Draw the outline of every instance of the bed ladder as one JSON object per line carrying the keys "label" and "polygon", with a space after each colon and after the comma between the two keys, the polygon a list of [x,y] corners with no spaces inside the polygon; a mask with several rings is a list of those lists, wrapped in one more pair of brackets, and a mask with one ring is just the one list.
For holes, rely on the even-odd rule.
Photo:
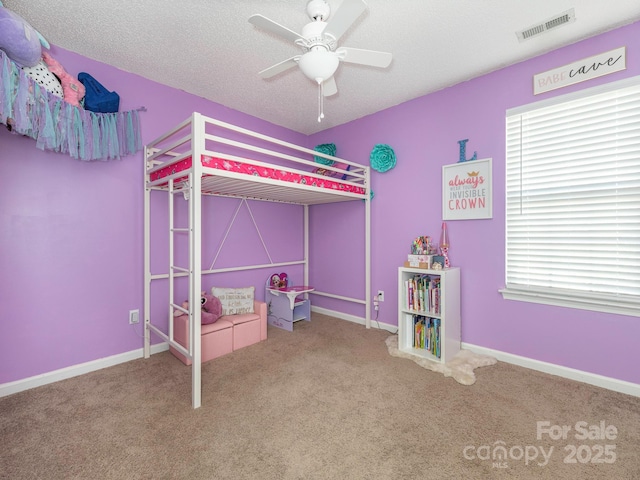
{"label": "bed ladder", "polygon": [[[144,177],[145,181],[144,208],[145,225],[144,234],[145,249],[144,262],[145,266],[144,305],[144,357],[149,358],[151,351],[151,332],[192,360],[192,408],[201,407],[201,313],[202,261],[201,248],[202,166],[200,162],[195,162],[187,178],[177,175],[167,177],[167,184],[163,187],[150,187],[150,171],[157,163],[152,156],[159,150],[145,146]],[[155,189],[167,192],[168,204],[169,268],[168,273],[151,275],[151,191]],[[151,322],[151,289],[153,280],[167,280],[169,292],[166,317],[168,322],[167,333]],[[179,310],[189,315],[188,330],[189,348],[187,349],[174,340],[173,315],[174,310]],[[204,142],[196,142],[193,138],[204,138],[204,123],[200,114],[194,113],[191,120],[193,127],[191,142],[191,153],[193,158],[200,158],[204,147]],[[176,235],[188,235],[187,247],[188,267],[176,265],[174,251]],[[189,299],[189,308],[185,309],[175,303],[175,285],[177,280],[188,276]],[[188,227],[176,226],[176,214],[174,206],[176,195],[183,195],[187,203]]]}
{"label": "bed ladder", "polygon": [[[169,271],[168,276],[169,298],[169,332],[170,344],[190,358],[192,362],[192,408],[199,408],[201,404],[201,311],[200,307],[201,295],[201,236],[199,231],[196,232],[196,227],[199,223],[194,216],[200,215],[201,199],[199,188],[194,193],[194,180],[195,174],[191,172],[186,182],[182,181],[177,188],[172,179],[169,183],[168,188],[169,193],[168,197],[169,205],[168,213],[169,233]],[[173,313],[175,309],[187,314],[189,318],[188,327],[189,346],[188,351],[174,341],[173,322]],[[188,276],[189,305],[187,309],[175,303],[175,282],[184,275]],[[175,242],[176,236],[186,235],[188,236],[188,267],[176,265],[175,250]],[[183,196],[187,203],[188,223],[186,227],[176,226],[175,195]]]}
{"label": "bed ladder", "polygon": [[[201,203],[200,195],[193,195],[192,172],[187,182],[181,182],[177,187],[172,179],[168,182],[168,224],[169,246],[169,264],[168,275],[150,275],[150,227],[149,223],[150,201],[150,192],[146,191],[145,212],[146,218],[145,233],[146,250],[145,259],[145,323],[144,356],[150,358],[150,333],[155,334],[192,361],[192,405],[194,409],[201,406],[201,323],[200,296],[201,287],[200,246],[200,235],[194,227],[195,209],[199,215]],[[168,283],[168,330],[166,334],[157,326],[150,322],[150,298],[152,280],[167,279]],[[176,309],[188,315],[188,338],[189,348],[184,347],[174,340],[173,313]],[[189,305],[186,309],[174,302],[176,281],[188,276],[189,290]],[[175,257],[175,238],[180,235],[188,237],[188,267],[177,265]],[[174,206],[176,195],[183,195],[188,204],[188,227],[176,226],[176,212]]]}

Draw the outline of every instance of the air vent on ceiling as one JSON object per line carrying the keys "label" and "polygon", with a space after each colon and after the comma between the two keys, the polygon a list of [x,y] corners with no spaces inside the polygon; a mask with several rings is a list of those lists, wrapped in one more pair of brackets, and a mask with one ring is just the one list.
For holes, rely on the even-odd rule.
{"label": "air vent on ceiling", "polygon": [[519,32],[515,32],[520,42],[524,41],[565,24],[571,23],[575,21],[575,13],[574,9],[566,11],[559,15]]}

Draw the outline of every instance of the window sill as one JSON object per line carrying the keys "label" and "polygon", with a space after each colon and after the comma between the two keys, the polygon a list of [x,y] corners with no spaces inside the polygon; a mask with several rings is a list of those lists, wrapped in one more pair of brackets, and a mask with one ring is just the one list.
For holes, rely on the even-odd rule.
{"label": "window sill", "polygon": [[511,300],[550,305],[571,308],[616,314],[640,317],[640,298],[632,296],[622,296],[598,294],[591,292],[579,292],[556,289],[539,289],[520,287],[506,287],[499,290],[505,300]]}

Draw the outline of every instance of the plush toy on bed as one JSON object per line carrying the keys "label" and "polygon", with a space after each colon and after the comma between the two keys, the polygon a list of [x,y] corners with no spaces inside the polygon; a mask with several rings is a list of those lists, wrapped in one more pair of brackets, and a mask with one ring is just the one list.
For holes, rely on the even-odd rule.
{"label": "plush toy on bed", "polygon": [[8,57],[20,66],[33,67],[40,61],[42,53],[42,47],[49,49],[50,47],[46,39],[25,20],[18,15],[5,8],[0,0],[0,49],[4,51]]}
{"label": "plush toy on bed", "polygon": [[[201,324],[205,325],[215,323],[222,315],[222,304],[218,298],[208,294],[206,292],[202,292],[201,297],[201,305],[202,309],[201,314]],[[186,314],[179,310],[174,310],[174,317],[178,317]],[[181,306],[187,310],[189,307],[189,301],[184,301]]]}

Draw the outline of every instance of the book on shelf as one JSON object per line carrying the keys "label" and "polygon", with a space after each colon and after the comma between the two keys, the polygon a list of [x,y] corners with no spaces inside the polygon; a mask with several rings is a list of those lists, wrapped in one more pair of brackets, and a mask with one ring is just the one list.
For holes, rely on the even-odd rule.
{"label": "book on shelf", "polygon": [[433,355],[440,359],[441,351],[441,343],[440,330],[441,320],[437,318],[432,318],[421,315],[413,315],[413,347],[417,349],[422,349],[428,351]]}
{"label": "book on shelf", "polygon": [[440,314],[440,276],[432,276],[425,274],[417,274],[405,281],[405,292],[406,296],[405,301],[406,308],[413,311],[435,314]]}

